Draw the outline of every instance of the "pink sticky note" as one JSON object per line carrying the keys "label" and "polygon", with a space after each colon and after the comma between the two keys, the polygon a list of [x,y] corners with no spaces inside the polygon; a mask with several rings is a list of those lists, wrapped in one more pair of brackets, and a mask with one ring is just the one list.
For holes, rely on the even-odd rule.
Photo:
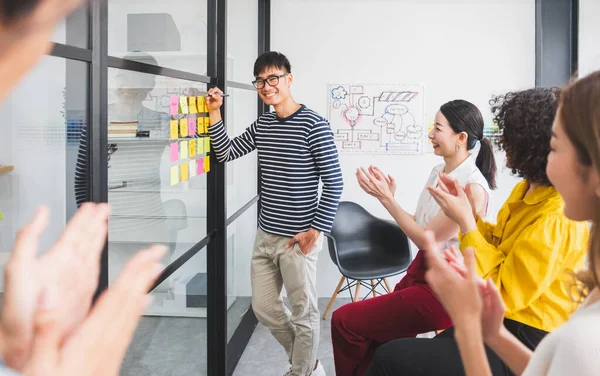
{"label": "pink sticky note", "polygon": [[170,158],[171,162],[174,162],[178,160],[179,158],[179,150],[178,143],[176,142],[170,144]]}
{"label": "pink sticky note", "polygon": [[179,97],[177,96],[170,96],[170,115],[177,115],[178,113]]}
{"label": "pink sticky note", "polygon": [[196,133],[196,117],[194,116],[188,116],[188,135],[193,137]]}
{"label": "pink sticky note", "polygon": [[199,158],[197,161],[197,175],[200,175],[204,173],[204,158]]}

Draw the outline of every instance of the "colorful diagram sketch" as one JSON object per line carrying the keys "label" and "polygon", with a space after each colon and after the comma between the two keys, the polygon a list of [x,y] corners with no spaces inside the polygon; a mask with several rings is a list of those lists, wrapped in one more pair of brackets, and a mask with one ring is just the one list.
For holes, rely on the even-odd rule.
{"label": "colorful diagram sketch", "polygon": [[340,153],[397,154],[422,154],[426,128],[424,124],[424,86],[417,85],[362,84],[358,85],[340,84],[333,84],[328,86],[328,118]]}

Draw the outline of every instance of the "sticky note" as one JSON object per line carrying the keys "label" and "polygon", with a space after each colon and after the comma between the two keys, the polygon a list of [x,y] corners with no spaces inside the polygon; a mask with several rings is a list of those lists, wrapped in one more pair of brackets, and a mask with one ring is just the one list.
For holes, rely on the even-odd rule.
{"label": "sticky note", "polygon": [[170,139],[177,139],[178,137],[179,132],[178,125],[178,121],[176,120],[171,120],[170,123]]}
{"label": "sticky note", "polygon": [[184,96],[180,96],[182,97],[179,97],[179,106],[182,114],[187,114],[189,113],[189,109],[187,101],[187,97]]}
{"label": "sticky note", "polygon": [[204,145],[204,152],[209,154],[211,145],[210,142],[210,137],[205,137],[204,140],[205,144]]}
{"label": "sticky note", "polygon": [[200,135],[204,133],[204,118],[202,117],[198,117],[197,120],[197,134]]}
{"label": "sticky note", "polygon": [[189,172],[190,178],[196,176],[197,176],[198,171],[197,170],[197,162],[196,160],[193,160],[189,161]]}
{"label": "sticky note", "polygon": [[179,132],[181,137],[187,137],[188,135],[188,120],[187,118],[183,118],[179,120],[180,130]]}
{"label": "sticky note", "polygon": [[196,133],[196,120],[195,116],[188,116],[188,136],[194,136]]}
{"label": "sticky note", "polygon": [[170,161],[173,162],[177,161],[179,158],[179,147],[177,142],[175,142],[170,144]]}
{"label": "sticky note", "polygon": [[190,114],[194,114],[198,113],[198,110],[196,104],[196,97],[192,96],[193,97],[189,97],[189,112]]}
{"label": "sticky note", "polygon": [[205,158],[204,156],[204,172],[209,172],[210,170],[210,156],[206,156]]}
{"label": "sticky note", "polygon": [[193,139],[188,142],[189,153],[189,158],[192,158],[196,156],[196,144],[197,146],[196,140]]}
{"label": "sticky note", "polygon": [[187,162],[180,165],[181,181],[183,182],[189,180],[189,175],[188,164]]}
{"label": "sticky note", "polygon": [[170,170],[170,184],[171,186],[175,185],[179,183],[179,167],[177,166],[172,166]]}
{"label": "sticky note", "polygon": [[204,158],[199,158],[197,161],[197,174],[200,175],[204,173]]}
{"label": "sticky note", "polygon": [[179,100],[177,96],[170,96],[170,115],[176,115],[178,114],[179,104],[178,102]]}
{"label": "sticky note", "polygon": [[199,156],[200,155],[205,153],[204,146],[204,139],[202,138],[198,138],[196,139],[197,145],[196,152]]}
{"label": "sticky note", "polygon": [[204,124],[204,133],[208,133],[208,129],[210,125],[210,119],[209,117],[205,117]]}
{"label": "sticky note", "polygon": [[208,108],[207,110],[206,105],[205,97],[203,96],[198,96],[197,99],[197,104],[198,112],[201,113],[208,112]]}
{"label": "sticky note", "polygon": [[188,141],[183,141],[181,142],[180,143],[180,158],[183,159],[187,159],[188,157]]}

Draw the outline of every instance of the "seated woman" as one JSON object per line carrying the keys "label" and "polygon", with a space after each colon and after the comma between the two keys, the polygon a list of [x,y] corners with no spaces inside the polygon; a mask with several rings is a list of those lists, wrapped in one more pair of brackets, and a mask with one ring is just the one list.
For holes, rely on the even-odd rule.
{"label": "seated woman", "polygon": [[[441,187],[453,194],[439,196],[440,190],[431,186],[430,191],[437,199],[446,214],[458,224],[462,233],[461,250],[472,247],[476,250],[476,272],[484,278],[492,280],[484,286],[496,285],[505,303],[504,327],[518,339],[520,347],[534,350],[547,333],[552,331],[565,322],[576,306],[571,299],[572,294],[565,282],[573,281],[571,275],[583,265],[589,236],[587,223],[574,221],[565,216],[563,200],[546,175],[547,156],[550,150],[551,129],[558,102],[558,90],[536,88],[493,99],[493,110],[501,132],[500,144],[506,153],[508,167],[525,179],[517,184],[498,214],[496,226],[474,218],[467,196],[457,183],[444,178]],[[431,340],[405,339],[392,341],[379,348],[367,375],[463,375],[464,371],[454,336],[455,331],[452,327]],[[487,356],[494,375],[511,375],[510,370],[495,353],[488,351]],[[456,198],[453,193],[463,198],[461,206],[450,206]],[[459,320],[470,320],[473,326],[473,315]],[[428,280],[434,277],[429,273]]]}
{"label": "seated woman", "polygon": [[[346,305],[333,312],[331,326],[336,375],[363,375],[370,363],[371,357],[377,346],[393,339],[405,337],[413,337],[418,334],[448,328],[453,323],[424,280],[423,255],[419,252],[407,271],[407,275],[397,284],[393,293]],[[495,188],[495,174],[496,168],[491,142],[483,137],[484,122],[480,111],[472,104],[463,100],[455,100],[442,105],[435,117],[435,126],[429,135],[435,154],[443,157],[445,163],[434,168],[425,186],[435,185],[441,172],[445,172],[469,188],[477,213],[486,216],[490,206],[490,188]],[[423,190],[414,216],[402,209],[394,199],[395,184],[393,178],[384,176],[376,167],[357,171],[359,184],[368,193],[379,199],[410,239],[420,248],[424,243],[425,230],[432,230],[442,245],[457,242],[458,226],[441,212],[427,190]],[[471,153],[480,142],[479,154]]]}

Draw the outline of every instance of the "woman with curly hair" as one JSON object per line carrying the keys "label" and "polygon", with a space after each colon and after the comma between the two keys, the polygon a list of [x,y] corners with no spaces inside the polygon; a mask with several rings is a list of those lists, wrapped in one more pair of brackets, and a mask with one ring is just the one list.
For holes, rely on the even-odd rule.
{"label": "woman with curly hair", "polygon": [[[523,180],[517,184],[498,214],[496,225],[482,221],[473,211],[466,193],[456,181],[443,176],[439,185],[428,189],[447,216],[458,225],[462,234],[460,249],[476,248],[476,261],[473,267],[486,282],[481,282],[478,288],[491,291],[496,287],[506,306],[503,322],[507,331],[517,338],[521,347],[534,350],[546,334],[564,323],[576,307],[572,300],[568,284],[577,270],[583,267],[589,234],[587,223],[574,221],[565,216],[563,200],[548,178],[546,167],[554,118],[558,104],[559,90],[537,88],[492,98],[491,103],[495,118],[502,133],[499,143],[506,153],[508,167]],[[456,340],[462,340],[461,332],[452,327],[431,340],[424,339],[408,339],[392,341],[380,347],[376,353],[368,375],[464,375],[464,370]],[[512,375],[511,370],[498,355],[488,349],[487,356],[493,375]],[[449,251],[444,255],[457,269],[461,269],[459,254]],[[458,319],[476,325],[479,318],[451,316],[455,325]],[[433,276],[429,273],[428,282]]]}

